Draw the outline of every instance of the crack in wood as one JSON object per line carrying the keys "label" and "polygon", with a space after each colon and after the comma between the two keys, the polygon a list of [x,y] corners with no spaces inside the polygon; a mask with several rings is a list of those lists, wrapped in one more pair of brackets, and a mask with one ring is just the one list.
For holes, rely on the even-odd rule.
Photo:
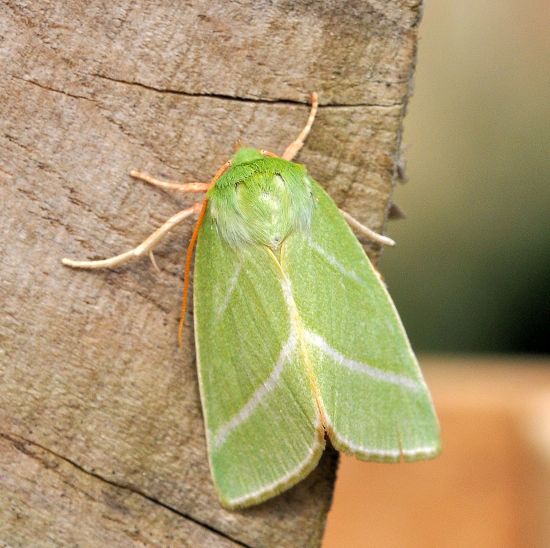
{"label": "crack in wood", "polygon": [[[120,79],[108,76],[98,73],[91,73],[89,75],[115,83],[132,86],[163,94],[179,95],[189,97],[207,98],[225,100],[248,103],[269,104],[294,105],[302,105],[307,106],[310,102],[297,100],[289,98],[284,99],[280,98],[271,99],[267,98],[249,97],[244,97],[228,94],[205,92],[191,92],[183,90],[167,88],[162,88],[136,81]],[[388,108],[403,107],[403,101],[395,101],[397,102],[379,103],[370,102],[356,103],[329,103],[319,104],[319,109],[336,108]],[[24,78],[11,74],[12,78],[34,85],[44,90],[65,95],[72,98],[85,100],[93,103],[97,103],[97,101],[87,96],[68,92],[68,91],[43,84],[34,80]],[[390,84],[407,82],[398,80],[385,82],[380,80],[372,80],[373,83],[385,83]]]}
{"label": "crack in wood", "polygon": [[12,444],[18,451],[38,461],[51,470],[51,467],[42,460],[40,456],[32,452],[27,446],[28,445],[35,447],[69,464],[79,471],[98,480],[116,488],[128,491],[142,497],[152,503],[178,516],[206,529],[211,532],[244,548],[252,548],[251,546],[232,536],[193,516],[179,510],[129,484],[120,483],[104,477],[97,473],[89,470],[69,458],[50,449],[35,441],[26,438],[17,434],[0,432],[0,437]]}
{"label": "crack in wood", "polygon": [[79,95],[67,92],[67,91],[49,86],[46,85],[31,79],[23,78],[13,74],[9,74],[12,78],[34,85],[42,89],[56,93],[62,94],[69,97],[76,99],[82,99],[96,104],[95,100],[83,95]]}
{"label": "crack in wood", "polygon": [[[301,101],[289,98],[283,99],[275,99],[251,97],[244,97],[228,94],[205,92],[191,92],[178,89],[162,88],[136,81],[120,79],[98,73],[92,73],[89,75],[112,82],[125,85],[133,86],[159,93],[185,96],[190,97],[197,97],[226,100],[247,103],[297,105],[308,105],[309,101]],[[343,108],[347,107],[351,108],[358,107],[387,108],[400,107],[404,104],[401,102],[393,102],[389,103],[330,103],[320,104],[318,108]]]}

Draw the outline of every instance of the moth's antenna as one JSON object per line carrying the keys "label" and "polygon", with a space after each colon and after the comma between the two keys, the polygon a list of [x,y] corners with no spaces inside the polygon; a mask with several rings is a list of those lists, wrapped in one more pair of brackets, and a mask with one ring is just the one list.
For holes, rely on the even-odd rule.
{"label": "moth's antenna", "polygon": [[[186,255],[184,275],[184,284],[180,319],[178,329],[178,343],[182,347],[182,338],[188,304],[188,296],[190,280],[190,273],[194,249],[197,241],[200,228],[204,220],[207,211],[208,197],[203,200],[199,217],[195,225],[194,230],[187,249]],[[216,182],[231,164],[231,160],[229,160],[219,168],[208,185],[208,189],[212,188]]]}
{"label": "moth's antenna", "polygon": [[190,279],[190,272],[193,254],[198,234],[206,213],[208,200],[206,197],[202,203],[202,207],[187,249],[185,264],[184,279],[184,284],[180,317],[178,329],[178,342],[181,347],[182,345],[182,337],[188,302],[188,295]]}

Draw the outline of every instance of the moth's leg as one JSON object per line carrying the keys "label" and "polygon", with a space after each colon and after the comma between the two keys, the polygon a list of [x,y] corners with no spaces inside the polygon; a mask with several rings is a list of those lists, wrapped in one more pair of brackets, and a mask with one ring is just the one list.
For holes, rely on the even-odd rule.
{"label": "moth's leg", "polygon": [[[113,268],[124,264],[145,254],[152,254],[153,249],[168,232],[192,215],[200,212],[202,205],[200,202],[190,207],[181,211],[173,216],[160,227],[137,247],[119,255],[107,259],[91,261],[77,261],[65,258],[61,260],[64,265],[76,268],[89,269]],[[154,258],[152,260],[154,265]]]}
{"label": "moth's leg", "polygon": [[345,219],[351,227],[361,233],[369,239],[373,241],[384,245],[391,246],[395,246],[395,241],[388,237],[383,235],[381,235],[364,225],[348,213],[346,211],[339,209]]}
{"label": "moth's leg", "polygon": [[262,155],[274,158],[279,158],[280,156],[270,151],[263,149],[261,149],[260,152]]}
{"label": "moth's leg", "polygon": [[163,180],[155,178],[146,173],[135,170],[131,170],[130,175],[135,178],[143,181],[154,186],[172,190],[176,190],[186,192],[206,192],[208,188],[208,183],[201,183],[197,182],[187,183],[182,183],[170,180]]}
{"label": "moth's leg", "polygon": [[149,258],[153,266],[157,273],[161,274],[161,271],[156,262],[156,260],[154,256],[153,250],[150,250],[148,254],[149,256]]}
{"label": "moth's leg", "polygon": [[283,159],[291,161],[295,157],[302,147],[312,127],[318,108],[318,99],[317,95],[314,91],[311,95],[311,110],[306,124],[299,136],[287,147],[282,156]]}

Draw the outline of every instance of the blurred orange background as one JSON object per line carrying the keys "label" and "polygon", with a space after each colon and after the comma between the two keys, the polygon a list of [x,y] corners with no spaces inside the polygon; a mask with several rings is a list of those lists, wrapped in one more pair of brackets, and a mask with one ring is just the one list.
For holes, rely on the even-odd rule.
{"label": "blurred orange background", "polygon": [[399,245],[385,251],[380,266],[416,350],[432,392],[442,427],[443,454],[435,460],[421,463],[390,465],[367,463],[341,456],[333,506],[328,521],[323,548],[510,547],[550,547],[550,201],[548,133],[550,118],[550,5],[547,1],[491,0],[487,2],[440,0],[425,3],[414,91],[405,121],[405,137],[408,183],[397,188],[393,198],[407,212],[407,220],[389,223],[388,231]]}
{"label": "blurred orange background", "polygon": [[359,548],[474,547],[493,548],[550,546],[550,360],[545,360],[432,358],[423,360],[426,378],[431,389],[442,427],[443,453],[435,460],[418,463],[386,464],[367,463],[341,455],[334,499],[324,539],[324,548]]}

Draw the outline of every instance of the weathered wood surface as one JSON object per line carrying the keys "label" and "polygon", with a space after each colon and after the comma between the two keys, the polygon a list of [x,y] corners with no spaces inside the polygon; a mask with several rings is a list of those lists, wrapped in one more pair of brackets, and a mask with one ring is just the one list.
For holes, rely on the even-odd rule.
{"label": "weathered wood surface", "polygon": [[187,329],[183,351],[176,346],[183,250],[192,225],[186,225],[157,249],[158,275],[146,259],[114,271],[81,272],[62,267],[60,257],[97,258],[120,252],[138,243],[165,219],[191,201],[132,181],[127,174],[132,167],[185,180],[207,180],[241,142],[281,152],[306,121],[308,92],[318,91],[322,108],[306,146],[298,158],[344,207],[376,230],[382,227],[388,207],[399,150],[401,129],[414,63],[420,6],[416,0],[227,2],[192,0],[187,2],[5,1],[0,5],[1,114],[0,123],[1,228],[3,247],[0,257],[0,543],[12,546],[126,546],[131,545],[188,546],[306,546],[319,544],[334,482],[336,459],[329,451],[314,474],[286,494],[249,511],[227,512],[219,506],[209,476],[195,370],[192,331]]}

